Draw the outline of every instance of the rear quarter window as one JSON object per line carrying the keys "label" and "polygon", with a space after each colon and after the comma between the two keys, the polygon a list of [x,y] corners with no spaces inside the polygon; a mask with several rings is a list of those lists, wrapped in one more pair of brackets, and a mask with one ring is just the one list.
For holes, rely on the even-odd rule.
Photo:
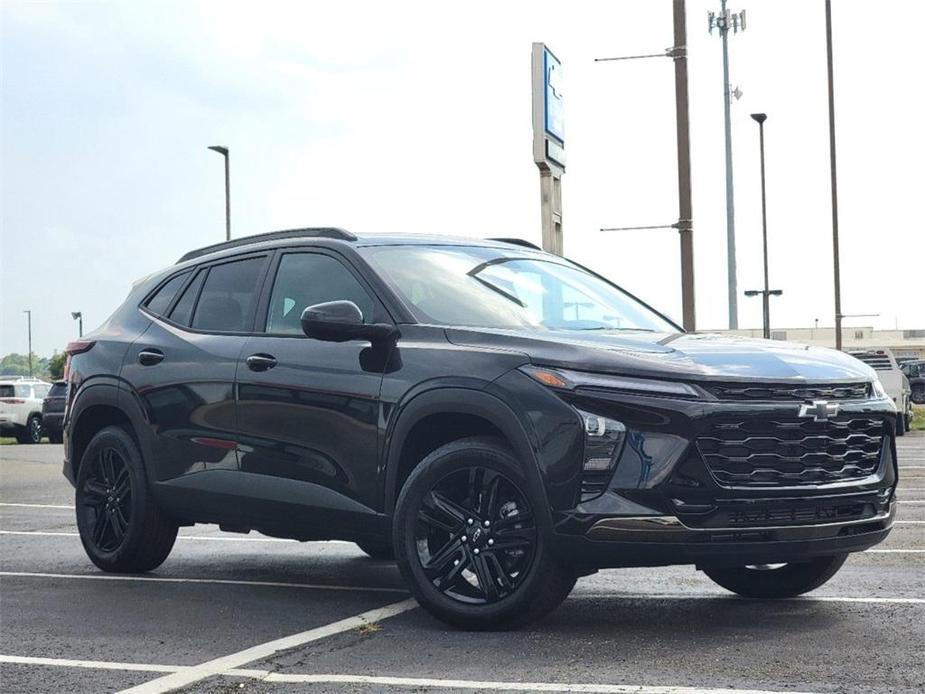
{"label": "rear quarter window", "polygon": [[164,316],[172,303],[177,294],[182,287],[190,273],[185,272],[171,278],[160,287],[148,300],[145,305],[148,310],[157,315]]}

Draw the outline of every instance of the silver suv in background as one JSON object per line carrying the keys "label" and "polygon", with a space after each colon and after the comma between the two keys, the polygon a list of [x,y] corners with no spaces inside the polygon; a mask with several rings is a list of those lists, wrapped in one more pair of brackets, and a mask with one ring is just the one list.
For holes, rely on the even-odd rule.
{"label": "silver suv in background", "polygon": [[910,428],[913,416],[912,401],[912,390],[908,379],[901,369],[892,351],[886,347],[866,350],[848,351],[850,355],[869,365],[875,370],[884,389],[895,404],[899,413],[896,429],[896,435],[901,436]]}

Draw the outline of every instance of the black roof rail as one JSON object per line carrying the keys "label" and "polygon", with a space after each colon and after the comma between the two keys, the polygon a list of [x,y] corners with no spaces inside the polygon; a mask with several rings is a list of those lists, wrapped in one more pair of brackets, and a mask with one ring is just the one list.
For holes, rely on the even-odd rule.
{"label": "black roof rail", "polygon": [[357,236],[343,229],[330,227],[332,228],[310,228],[285,230],[252,235],[206,246],[189,252],[182,256],[176,263],[180,263],[218,251],[249,245],[266,241],[272,241],[282,239],[306,237],[319,238],[327,238],[348,241],[357,241]]}
{"label": "black roof rail", "polygon": [[542,251],[543,249],[531,242],[517,238],[491,238],[487,240],[491,241],[507,243]]}

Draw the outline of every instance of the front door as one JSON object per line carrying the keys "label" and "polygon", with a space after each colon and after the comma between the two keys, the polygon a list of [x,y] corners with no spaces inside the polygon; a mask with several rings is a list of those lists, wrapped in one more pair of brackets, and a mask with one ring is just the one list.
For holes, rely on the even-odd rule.
{"label": "front door", "polygon": [[365,341],[327,342],[307,338],[302,331],[300,317],[306,307],[326,301],[349,300],[357,304],[367,322],[388,320],[380,304],[357,275],[338,256],[320,251],[282,252],[277,259],[263,325],[264,333],[248,338],[237,373],[239,446],[241,472],[253,476],[257,496],[254,511],[264,526],[297,524],[304,538],[366,535],[378,496],[377,465],[379,401],[382,372],[369,362],[370,343]]}

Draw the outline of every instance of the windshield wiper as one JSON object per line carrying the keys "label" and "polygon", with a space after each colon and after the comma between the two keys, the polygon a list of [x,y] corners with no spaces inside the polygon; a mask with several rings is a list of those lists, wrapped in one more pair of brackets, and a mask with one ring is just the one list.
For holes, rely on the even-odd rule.
{"label": "windshield wiper", "polygon": [[484,279],[470,273],[469,274],[476,280],[488,288],[494,291],[510,301],[516,304],[522,308],[526,308],[526,304],[524,303],[515,296],[496,286]]}

